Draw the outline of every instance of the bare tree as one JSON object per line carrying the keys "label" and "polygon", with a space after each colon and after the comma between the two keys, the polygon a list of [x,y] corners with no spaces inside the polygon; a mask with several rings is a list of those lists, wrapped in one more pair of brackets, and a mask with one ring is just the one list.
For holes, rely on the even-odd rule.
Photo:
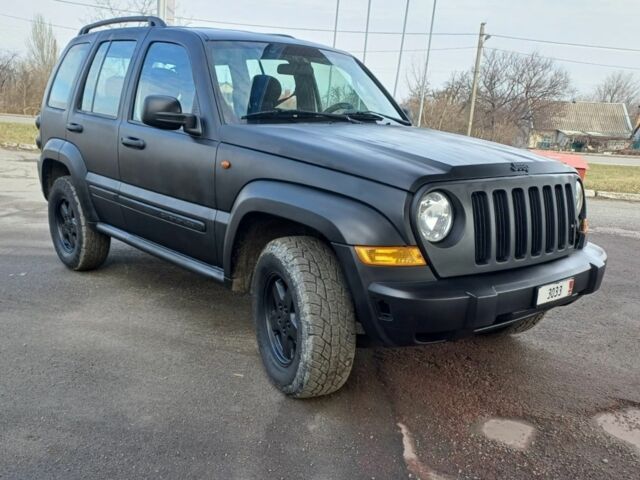
{"label": "bare tree", "polygon": [[43,15],[37,14],[33,19],[30,37],[27,41],[27,50],[28,48],[27,58],[35,73],[49,74],[54,66],[58,56],[58,44],[51,25],[46,23]]}
{"label": "bare tree", "polygon": [[30,35],[27,41],[27,56],[21,57],[14,53],[6,53],[0,56],[0,109],[6,112],[28,114],[35,114],[39,109],[45,87],[58,56],[58,45],[52,28],[41,15],[36,15],[33,21]]}
{"label": "bare tree", "polygon": [[[572,93],[570,78],[565,71],[557,67],[553,61],[536,54],[525,56],[517,54],[492,51],[485,54],[481,71],[476,108],[474,135],[503,143],[517,143],[525,134],[534,117],[551,113],[554,108],[554,101],[565,98]],[[454,72],[442,88],[429,90],[423,116],[427,127],[460,133],[465,131],[469,105],[472,71]],[[409,78],[410,94],[405,104],[415,113],[419,107],[419,71],[413,71]]]}
{"label": "bare tree", "polygon": [[157,0],[95,0],[95,7],[90,10],[90,21],[96,21],[114,17],[130,15],[151,15],[156,13],[157,7]]}
{"label": "bare tree", "polygon": [[0,53],[0,112],[8,112],[12,111],[13,105],[12,93],[16,84],[17,71],[18,65],[18,56],[16,53],[7,52],[3,53]]}
{"label": "bare tree", "polygon": [[511,141],[527,128],[533,118],[542,115],[549,115],[554,107],[554,101],[563,99],[572,91],[570,78],[567,72],[556,66],[553,60],[543,58],[537,53],[527,56],[509,52],[499,52],[493,51],[485,54],[482,68],[478,100],[479,115],[476,122],[478,133],[485,138],[506,143]]}
{"label": "bare tree", "polygon": [[590,98],[594,101],[614,103],[626,103],[629,114],[633,117],[637,114],[640,107],[640,82],[633,73],[629,72],[618,71],[610,74],[596,87]]}

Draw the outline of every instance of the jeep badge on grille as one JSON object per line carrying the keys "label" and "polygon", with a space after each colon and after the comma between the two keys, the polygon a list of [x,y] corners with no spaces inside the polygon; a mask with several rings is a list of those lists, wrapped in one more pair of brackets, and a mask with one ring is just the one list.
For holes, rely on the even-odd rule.
{"label": "jeep badge on grille", "polygon": [[512,162],[511,165],[511,171],[515,172],[519,172],[523,173],[528,174],[529,170],[529,168],[528,164],[524,163],[520,163]]}

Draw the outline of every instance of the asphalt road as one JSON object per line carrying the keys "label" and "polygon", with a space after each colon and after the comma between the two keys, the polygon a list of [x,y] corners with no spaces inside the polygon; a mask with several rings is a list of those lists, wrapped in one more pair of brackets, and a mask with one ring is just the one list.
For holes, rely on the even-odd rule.
{"label": "asphalt road", "polygon": [[35,121],[35,117],[33,116],[13,114],[0,113],[0,122],[6,122],[15,123],[28,124],[33,125]]}
{"label": "asphalt road", "polygon": [[[609,266],[601,292],[555,312],[526,335],[501,339],[478,338],[454,343],[406,349],[359,350],[351,378],[341,392],[325,398],[298,402],[281,396],[267,381],[257,353],[248,301],[203,278],[114,241],[106,266],[91,273],[71,273],[58,261],[49,238],[45,206],[36,180],[34,154],[0,151],[0,479],[203,479],[312,479],[485,478],[638,479],[640,450],[607,434],[594,420],[599,413],[640,407],[640,204],[600,201],[590,202],[591,239],[608,249]],[[513,449],[482,434],[483,422],[494,417],[522,421],[534,432],[527,446]]]}
{"label": "asphalt road", "polygon": [[640,156],[607,155],[599,155],[589,154],[583,156],[588,163],[609,165],[628,166],[640,166]]}

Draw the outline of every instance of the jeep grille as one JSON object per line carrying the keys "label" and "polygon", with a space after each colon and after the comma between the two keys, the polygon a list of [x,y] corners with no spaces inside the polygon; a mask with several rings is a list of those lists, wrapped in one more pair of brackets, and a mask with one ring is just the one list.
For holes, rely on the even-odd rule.
{"label": "jeep grille", "polygon": [[475,243],[475,260],[477,265],[484,265],[490,262],[493,254],[496,263],[508,262],[512,257],[517,260],[538,257],[543,253],[560,252],[575,245],[577,223],[571,183],[559,184],[495,190],[489,195],[484,191],[473,192],[471,197]]}

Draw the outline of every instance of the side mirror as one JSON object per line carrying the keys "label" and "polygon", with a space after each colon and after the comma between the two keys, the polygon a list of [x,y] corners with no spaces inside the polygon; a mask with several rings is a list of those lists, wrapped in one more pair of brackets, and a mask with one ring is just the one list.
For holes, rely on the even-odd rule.
{"label": "side mirror", "polygon": [[180,103],[177,98],[161,95],[150,95],[145,98],[143,106],[142,119],[143,123],[147,125],[166,130],[177,130],[182,127],[185,132],[191,135],[198,136],[202,134],[201,124],[199,119],[196,115],[182,112]]}

